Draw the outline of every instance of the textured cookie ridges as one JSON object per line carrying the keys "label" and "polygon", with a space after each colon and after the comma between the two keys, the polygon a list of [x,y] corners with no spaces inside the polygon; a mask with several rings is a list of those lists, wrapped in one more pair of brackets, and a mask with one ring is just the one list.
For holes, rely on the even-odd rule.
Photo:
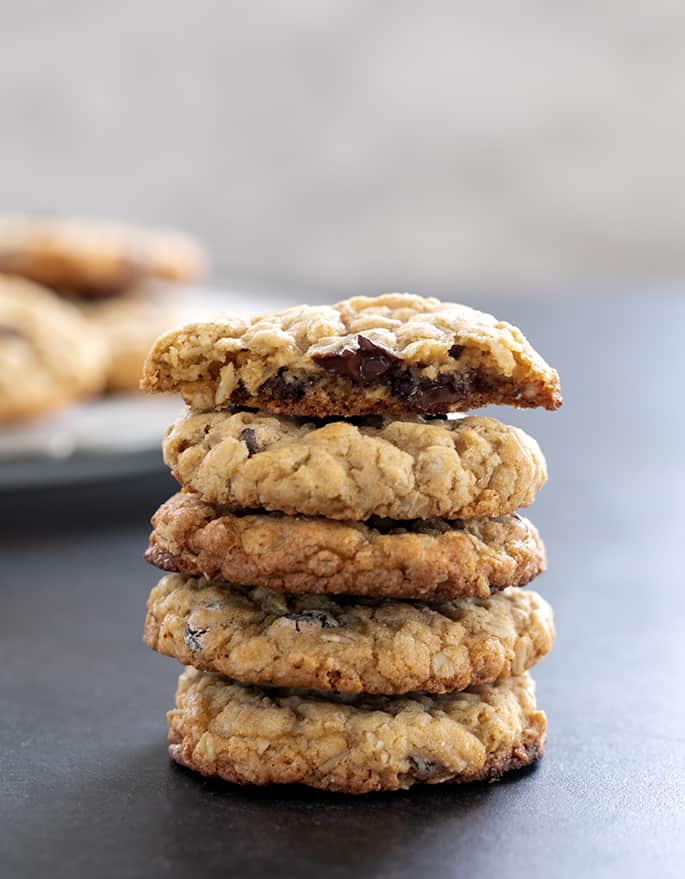
{"label": "textured cookie ridges", "polygon": [[541,406],[556,410],[561,404],[558,375],[532,348],[518,328],[465,306],[406,294],[388,294],[374,298],[355,297],[330,306],[297,306],[284,311],[248,319],[231,315],[190,325],[163,335],[152,349],[145,368],[143,388],[154,391],[179,390],[192,408],[204,410],[232,405],[245,405],[273,412],[314,416],[463,411],[491,403],[506,403],[520,407]]}
{"label": "textured cookie ridges", "polygon": [[191,492],[180,492],[164,503],[151,519],[154,529],[145,558],[160,569],[250,586],[261,586],[286,592],[366,595],[402,598],[446,599],[469,596],[488,597],[490,593],[507,587],[525,585],[546,569],[545,550],[536,528],[527,520],[515,514],[494,519],[390,521],[345,522],[272,513],[246,513],[210,505]]}
{"label": "textured cookie ridges", "polygon": [[241,686],[214,674],[188,669],[180,676],[175,708],[168,713],[170,756],[177,762],[200,773],[240,784],[301,783],[325,790],[352,793],[404,789],[416,783],[465,782],[496,779],[508,771],[530,764],[543,754],[546,725],[544,713],[536,709],[534,683],[527,674],[462,693],[441,696],[324,698],[311,693],[273,690]]}
{"label": "textured cookie ridges", "polygon": [[104,385],[106,364],[106,347],[99,331],[88,323],[72,305],[61,300],[50,291],[23,279],[0,276],[0,422],[30,418],[67,405],[73,401],[100,391]]}
{"label": "textured cookie ridges", "polygon": [[171,230],[158,230],[98,220],[61,217],[38,217],[12,215],[0,217],[0,271],[24,277],[60,291],[85,296],[99,296],[116,294],[148,278],[182,281],[193,280],[204,274],[206,263],[205,251],[193,238]]}
{"label": "textured cookie ridges", "polygon": [[551,607],[535,592],[510,589],[485,599],[464,599],[432,604],[405,601],[349,599],[317,595],[294,596],[261,588],[249,589],[171,574],[164,577],[152,591],[148,600],[144,642],[159,652],[202,670],[217,672],[244,683],[352,693],[401,694],[416,691],[446,693],[523,673],[548,653],[555,637]]}
{"label": "textured cookie ridges", "polygon": [[199,493],[208,502],[338,519],[365,520],[374,515],[396,519],[492,517],[515,512],[518,507],[528,506],[546,480],[546,465],[538,444],[520,429],[505,425],[494,419],[476,416],[437,422],[379,419],[380,427],[358,426],[341,420],[322,425],[297,419],[249,412],[188,414],[170,428],[164,442],[164,459],[180,483]]}

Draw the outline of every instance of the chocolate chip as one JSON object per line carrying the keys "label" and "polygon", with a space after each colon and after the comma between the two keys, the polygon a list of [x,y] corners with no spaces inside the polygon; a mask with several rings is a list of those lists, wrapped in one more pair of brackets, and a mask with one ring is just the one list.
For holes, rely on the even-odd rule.
{"label": "chocolate chip", "polygon": [[241,379],[239,380],[237,385],[230,397],[230,402],[233,404],[239,404],[247,402],[250,398],[250,396]]}
{"label": "chocolate chip", "polygon": [[416,755],[408,756],[408,761],[413,777],[418,781],[427,781],[446,773],[446,767],[442,763]]}
{"label": "chocolate chip", "polygon": [[313,611],[293,612],[285,615],[281,618],[294,622],[296,631],[301,632],[300,626],[314,623],[318,623],[322,629],[329,628],[336,628],[341,625],[333,616],[323,611],[311,610]]}
{"label": "chocolate chip", "polygon": [[389,382],[391,393],[395,396],[405,401],[409,399],[416,388],[417,382],[408,369],[398,374],[391,376]]}
{"label": "chocolate chip", "polygon": [[269,395],[273,398],[280,400],[295,401],[301,400],[304,396],[306,391],[306,387],[305,383],[297,379],[289,378],[285,367],[282,367],[275,376],[269,379],[260,386],[258,390],[258,394],[263,395]]}
{"label": "chocolate chip", "polygon": [[186,645],[191,651],[196,652],[200,651],[202,648],[201,638],[207,633],[208,629],[204,628],[196,629],[192,628],[187,622],[184,629],[184,640]]}
{"label": "chocolate chip", "polygon": [[364,386],[370,385],[379,379],[399,368],[402,361],[387,348],[372,341],[362,334],[357,334],[356,343],[347,343],[339,351],[314,355],[312,359],[327,372],[349,379],[355,383]]}
{"label": "chocolate chip", "polygon": [[455,359],[459,359],[464,351],[464,346],[456,344],[449,349],[449,356]]}
{"label": "chocolate chip", "polygon": [[256,438],[256,434],[254,428],[246,428],[239,434],[239,440],[246,444],[248,451],[248,459],[259,450]]}
{"label": "chocolate chip", "polygon": [[413,412],[426,413],[445,411],[445,407],[464,400],[471,394],[484,389],[484,382],[477,373],[443,374],[434,379],[423,379],[415,377],[407,370],[399,374],[390,377],[390,388],[393,395],[404,401]]}

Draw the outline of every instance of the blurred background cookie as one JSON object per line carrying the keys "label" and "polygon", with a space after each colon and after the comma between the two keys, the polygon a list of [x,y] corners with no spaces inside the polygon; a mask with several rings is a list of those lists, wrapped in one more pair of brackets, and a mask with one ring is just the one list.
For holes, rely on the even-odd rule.
{"label": "blurred background cookie", "polygon": [[77,309],[48,290],[23,279],[0,276],[0,423],[32,417],[62,407],[75,400],[100,392],[105,382],[107,359],[106,344],[98,328],[82,316]]}
{"label": "blurred background cookie", "polygon": [[92,297],[116,295],[149,278],[177,281],[192,281],[204,276],[208,259],[202,245],[191,237],[175,231],[152,229],[102,220],[21,215],[0,216],[0,271],[24,277],[43,284],[65,294]]}
{"label": "blurred background cookie", "polygon": [[81,323],[83,332],[102,337],[109,360],[103,390],[118,391],[137,391],[146,354],[157,337],[170,328],[192,317],[191,298],[181,283],[195,281],[204,275],[208,261],[204,247],[193,238],[180,232],[147,228],[110,221],[52,216],[8,215],[0,218],[0,271],[44,285],[74,303],[86,321]]}
{"label": "blurred background cookie", "polygon": [[78,305],[81,312],[102,334],[107,346],[109,362],[107,371],[106,388],[110,391],[138,391],[144,361],[154,341],[167,330],[185,321],[192,313],[190,297],[182,291],[171,290],[168,286],[149,284],[118,296],[91,300],[81,300]]}

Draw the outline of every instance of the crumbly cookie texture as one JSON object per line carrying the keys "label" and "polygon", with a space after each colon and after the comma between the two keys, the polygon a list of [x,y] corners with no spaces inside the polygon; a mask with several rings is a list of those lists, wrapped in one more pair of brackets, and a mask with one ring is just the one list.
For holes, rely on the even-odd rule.
{"label": "crumbly cookie texture", "polygon": [[144,363],[150,346],[163,331],[178,322],[190,309],[190,304],[178,292],[168,290],[168,285],[153,285],[149,284],[115,297],[79,300],[78,304],[80,311],[103,334],[108,350],[107,389],[113,391],[138,391]]}
{"label": "crumbly cookie texture", "polygon": [[170,757],[178,763],[203,774],[242,784],[299,783],[330,791],[359,794],[373,791],[405,789],[417,783],[466,782],[496,779],[508,771],[531,764],[543,754],[546,728],[545,714],[536,708],[534,684],[528,673],[461,693],[438,696],[416,695],[409,697],[323,697],[307,691],[273,690],[242,686],[215,674],[188,669],[179,678],[175,709],[168,713]]}
{"label": "crumbly cookie texture", "polygon": [[200,244],[190,237],[174,231],[145,228],[99,220],[58,217],[36,217],[21,215],[0,216],[0,271],[24,277],[65,293],[72,293],[84,296],[100,296],[118,293],[148,278],[187,281],[202,277],[206,268],[206,254]]}
{"label": "crumbly cookie texture", "polygon": [[50,291],[23,279],[0,276],[0,422],[8,422],[36,416],[62,407],[80,398],[99,392],[104,385],[106,365],[106,347],[100,332],[89,324],[72,305],[61,300]]}
{"label": "crumbly cookie texture", "polygon": [[298,306],[276,313],[247,319],[230,315],[168,332],[156,342],[147,360],[142,387],[151,391],[179,390],[188,404],[197,411],[242,404],[272,412],[320,417],[380,414],[438,413],[469,410],[494,403],[555,409],[562,404],[558,374],[535,352],[518,328],[469,307],[396,292],[374,298],[354,297],[330,306]]}
{"label": "crumbly cookie texture", "polygon": [[433,518],[474,518],[504,515],[532,503],[536,493],[546,480],[546,463],[537,443],[522,431],[491,418],[472,416],[450,421],[390,420],[375,416],[378,426],[358,426],[343,420],[322,425],[287,417],[248,412],[188,414],[169,428],[164,443],[164,459],[182,485],[192,488],[208,502],[339,519],[365,520],[374,515],[398,519]]}
{"label": "crumbly cookie texture", "polygon": [[143,638],[150,648],[201,670],[217,672],[244,683],[344,692],[394,695],[417,691],[444,694],[523,673],[550,651],[554,638],[552,609],[537,593],[512,588],[485,599],[463,599],[431,604],[401,601],[310,595],[297,596],[260,588],[245,588],[172,574],[165,576],[150,594]]}
{"label": "crumbly cookie texture", "polygon": [[483,598],[509,586],[523,586],[546,569],[544,545],[531,522],[515,514],[491,519],[452,520],[436,519],[406,521],[379,519],[364,523],[335,521],[319,517],[288,516],[280,513],[242,512],[226,507],[209,505],[193,492],[179,492],[163,504],[151,519],[154,527],[145,559],[163,570],[295,593],[347,594],[435,600],[471,596]]}

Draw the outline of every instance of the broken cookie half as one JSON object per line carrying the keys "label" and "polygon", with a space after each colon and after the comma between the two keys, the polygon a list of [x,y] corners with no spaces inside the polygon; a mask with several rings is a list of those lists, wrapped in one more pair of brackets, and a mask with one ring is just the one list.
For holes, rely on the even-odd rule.
{"label": "broken cookie half", "polygon": [[141,386],[147,391],[179,391],[191,408],[205,410],[236,405],[254,407],[271,412],[319,417],[376,414],[427,414],[465,411],[491,404],[558,409],[562,403],[558,374],[539,356],[517,328],[470,307],[407,294],[388,294],[373,298],[355,297],[330,306],[299,306],[271,314],[249,318],[228,315],[170,331],[158,339],[148,357]]}

